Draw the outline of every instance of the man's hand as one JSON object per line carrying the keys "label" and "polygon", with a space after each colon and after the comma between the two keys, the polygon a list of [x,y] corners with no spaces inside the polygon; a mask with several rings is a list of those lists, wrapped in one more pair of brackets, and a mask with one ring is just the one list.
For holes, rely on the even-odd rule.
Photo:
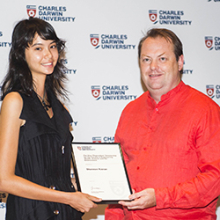
{"label": "man's hand", "polygon": [[129,199],[134,200],[130,202],[120,201],[119,200],[119,204],[120,204],[127,207],[129,209],[144,209],[152,207],[156,205],[156,201],[155,190],[152,188],[148,188],[144,190],[137,193],[135,193],[129,196]]}

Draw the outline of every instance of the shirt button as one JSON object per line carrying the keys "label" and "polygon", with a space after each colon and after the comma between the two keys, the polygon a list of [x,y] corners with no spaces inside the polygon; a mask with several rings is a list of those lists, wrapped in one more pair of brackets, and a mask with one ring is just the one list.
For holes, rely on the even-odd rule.
{"label": "shirt button", "polygon": [[158,108],[155,108],[156,111],[158,111]]}
{"label": "shirt button", "polygon": [[56,215],[60,214],[59,213],[59,210],[55,210],[54,213]]}
{"label": "shirt button", "polygon": [[138,166],[137,169],[138,170],[141,168]]}

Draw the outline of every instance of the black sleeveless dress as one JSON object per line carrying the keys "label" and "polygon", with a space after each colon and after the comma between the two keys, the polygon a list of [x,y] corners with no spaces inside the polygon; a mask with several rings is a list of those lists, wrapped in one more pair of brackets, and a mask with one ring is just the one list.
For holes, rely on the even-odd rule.
{"label": "black sleeveless dress", "polygon": [[[19,143],[15,174],[40,185],[57,190],[69,192],[74,192],[75,190],[71,182],[70,175],[71,148],[72,136],[69,130],[69,125],[72,121],[72,119],[68,112],[63,106],[53,93],[49,92],[48,95],[53,111],[53,117],[50,119],[37,96],[35,92],[30,96],[20,94],[23,100],[23,107],[20,118],[26,120],[25,125],[20,128]],[[6,209],[6,220],[44,220],[48,219],[53,220],[81,220],[82,213],[77,211],[69,206],[64,204],[40,201],[28,199],[12,195],[9,195],[7,200]]]}

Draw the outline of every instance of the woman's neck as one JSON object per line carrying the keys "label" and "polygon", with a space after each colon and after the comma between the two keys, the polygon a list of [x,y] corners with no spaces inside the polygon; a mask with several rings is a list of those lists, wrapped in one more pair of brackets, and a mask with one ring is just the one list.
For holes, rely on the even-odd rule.
{"label": "woman's neck", "polygon": [[45,78],[44,80],[42,79],[43,80],[35,79],[34,80],[34,89],[37,94],[41,97],[43,97],[45,94]]}

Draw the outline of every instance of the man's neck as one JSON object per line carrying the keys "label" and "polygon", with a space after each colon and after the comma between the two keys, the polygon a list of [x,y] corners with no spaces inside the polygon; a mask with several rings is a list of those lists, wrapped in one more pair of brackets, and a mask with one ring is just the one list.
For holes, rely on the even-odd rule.
{"label": "man's neck", "polygon": [[178,86],[181,81],[181,79],[173,88],[169,89],[162,89],[164,90],[160,89],[149,89],[150,96],[152,97],[157,104],[161,101],[161,97],[169,92]]}

